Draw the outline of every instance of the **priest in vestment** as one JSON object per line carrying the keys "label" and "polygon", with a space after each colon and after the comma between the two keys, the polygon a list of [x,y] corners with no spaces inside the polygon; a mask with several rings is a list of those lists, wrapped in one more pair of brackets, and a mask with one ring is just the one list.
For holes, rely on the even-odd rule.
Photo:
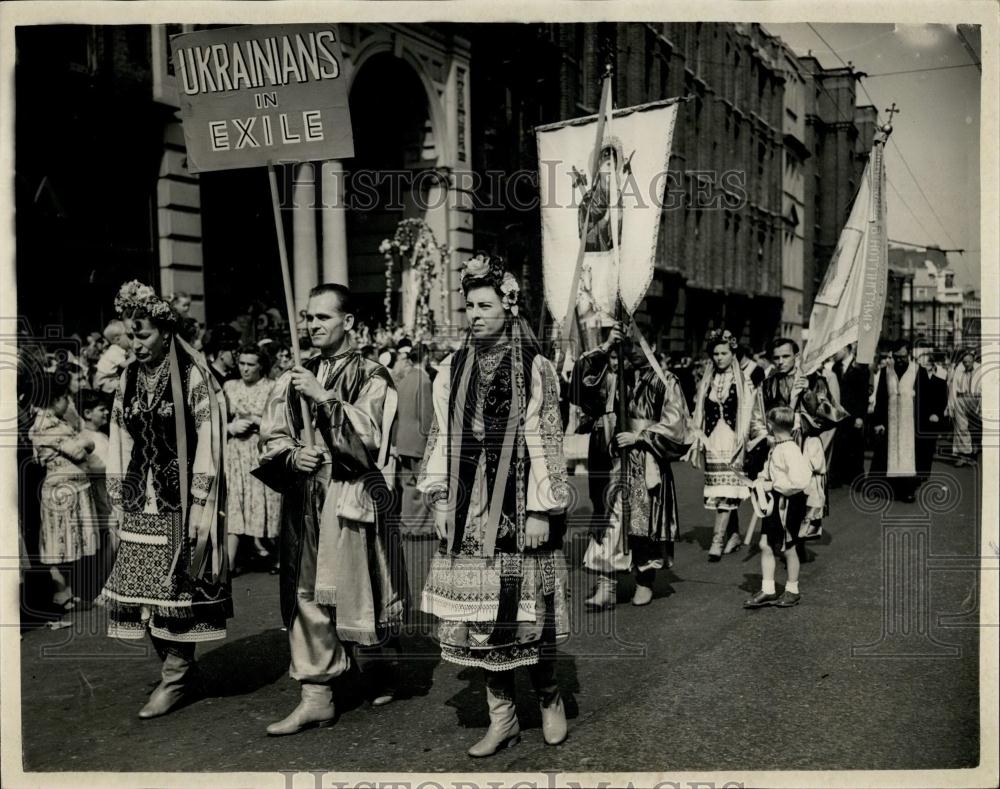
{"label": "priest in vestment", "polygon": [[893,361],[881,371],[876,388],[874,409],[870,417],[876,443],[869,475],[888,477],[895,498],[912,503],[921,477],[926,477],[930,471],[937,428],[943,408],[926,370],[911,358],[909,343],[902,339],[893,345]]}

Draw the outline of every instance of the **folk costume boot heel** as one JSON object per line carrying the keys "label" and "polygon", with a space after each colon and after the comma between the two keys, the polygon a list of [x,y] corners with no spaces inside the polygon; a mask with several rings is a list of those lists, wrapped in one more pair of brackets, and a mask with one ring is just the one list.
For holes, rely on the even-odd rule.
{"label": "folk costume boot heel", "polygon": [[268,735],[275,736],[292,735],[312,727],[323,728],[333,725],[335,717],[335,707],[332,696],[332,686],[325,684],[301,683],[301,700],[298,706],[284,719],[268,726],[266,730]]}
{"label": "folk costume boot heel", "polygon": [[[516,745],[520,740],[520,731],[514,699],[512,677],[499,680],[491,679],[490,672],[487,676],[487,698],[489,706],[490,725],[484,737],[469,748],[467,752],[469,756],[479,758],[491,756],[499,750]],[[512,672],[497,672],[505,675]]]}
{"label": "folk costume boot heel", "polygon": [[184,644],[177,647],[164,647],[162,655],[161,681],[151,694],[147,702],[138,713],[140,719],[149,719],[161,716],[180,706],[183,702],[191,700],[197,696],[199,687],[197,666],[194,661],[194,644]]}
{"label": "folk costume boot heel", "polygon": [[612,607],[616,604],[616,597],[617,585],[615,577],[612,575],[602,573],[598,578],[593,594],[585,600],[585,604],[588,608],[597,609],[602,609]]}

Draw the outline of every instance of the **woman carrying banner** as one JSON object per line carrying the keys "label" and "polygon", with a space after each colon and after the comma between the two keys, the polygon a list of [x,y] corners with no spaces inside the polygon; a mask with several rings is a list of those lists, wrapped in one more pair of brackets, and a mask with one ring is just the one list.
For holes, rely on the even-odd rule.
{"label": "woman carrying banner", "polygon": [[543,736],[547,744],[558,744],[566,737],[566,720],[554,670],[555,641],[568,635],[567,572],[561,549],[569,498],[559,406],[559,382],[551,363],[544,357],[524,317],[518,314],[520,288],[499,257],[478,256],[467,262],[461,279],[471,328],[461,348],[443,361],[433,387],[435,421],[425,454],[419,488],[434,502],[435,524],[442,544],[432,562],[423,593],[422,608],[440,619],[439,634],[443,658],[451,663],[484,668],[491,724],[485,736],[468,750],[470,756],[488,756],[520,739],[515,709],[513,668],[526,665],[541,705]]}
{"label": "woman carrying banner", "polygon": [[760,391],[752,386],[744,377],[735,356],[738,341],[729,331],[716,330],[709,335],[706,348],[712,360],[699,384],[692,423],[691,448],[683,458],[704,471],[704,507],[716,512],[709,561],[720,561],[732,514],[749,495],[749,481],[742,472],[745,455],[767,436]]}
{"label": "woman carrying banner", "polygon": [[195,644],[226,637],[225,620],[233,614],[226,577],[225,544],[217,500],[221,473],[225,403],[203,357],[178,336],[179,316],[149,287],[135,281],[123,285],[115,300],[115,308],[124,321],[136,358],[123,372],[113,405],[107,466],[107,489],[119,525],[120,543],[115,563],[103,591],[109,614],[109,636],[140,640],[148,631],[162,662],[162,679],[139,714],[142,719],[165,714],[196,693]]}

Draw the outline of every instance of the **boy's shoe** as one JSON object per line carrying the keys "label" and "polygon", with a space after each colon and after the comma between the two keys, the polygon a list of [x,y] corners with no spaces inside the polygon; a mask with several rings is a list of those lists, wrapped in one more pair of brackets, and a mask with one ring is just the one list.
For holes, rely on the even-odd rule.
{"label": "boy's shoe", "polygon": [[801,599],[801,594],[797,593],[793,593],[786,590],[782,594],[781,596],[774,605],[778,607],[791,607],[797,605]]}
{"label": "boy's shoe", "polygon": [[779,599],[778,593],[765,593],[762,589],[744,602],[743,607],[748,609],[774,605]]}

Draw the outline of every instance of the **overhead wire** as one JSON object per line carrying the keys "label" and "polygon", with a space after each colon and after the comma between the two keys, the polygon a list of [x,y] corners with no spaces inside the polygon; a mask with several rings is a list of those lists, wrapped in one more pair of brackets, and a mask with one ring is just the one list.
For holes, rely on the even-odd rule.
{"label": "overhead wire", "polygon": [[[899,157],[929,209],[951,246],[957,248],[958,244],[953,240],[944,224],[906,159],[894,137],[890,136],[890,140]],[[806,23],[810,29],[836,58],[847,68],[854,68],[848,64],[811,23]],[[879,114],[878,104],[872,97],[864,83],[863,78],[859,76],[858,82],[869,101]],[[915,220],[919,222],[914,212],[905,201],[897,188],[890,181],[890,185],[913,216]]]}

